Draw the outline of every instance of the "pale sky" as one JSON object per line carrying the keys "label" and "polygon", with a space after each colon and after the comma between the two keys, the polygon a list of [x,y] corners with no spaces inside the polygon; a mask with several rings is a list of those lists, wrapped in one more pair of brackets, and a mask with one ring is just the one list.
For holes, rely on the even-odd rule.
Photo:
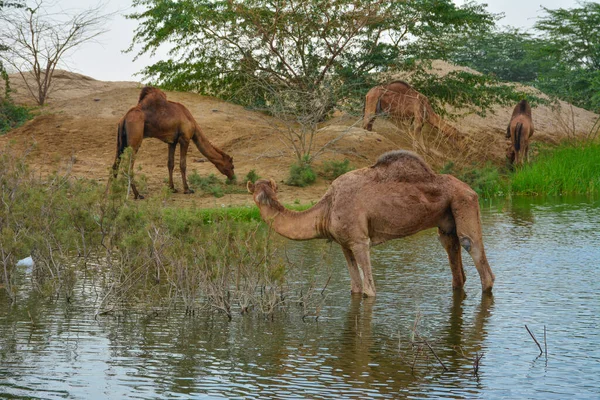
{"label": "pale sky", "polygon": [[[131,1],[103,0],[106,12],[118,12],[106,25],[108,31],[97,39],[97,43],[88,43],[83,45],[73,54],[65,60],[70,70],[101,80],[109,80],[113,81],[124,80],[140,81],[142,77],[133,75],[144,67],[161,59],[165,54],[158,54],[154,57],[144,56],[133,63],[134,53],[122,53],[130,44],[137,21],[124,19],[123,15],[131,12]],[[500,21],[500,25],[510,25],[516,27],[529,28],[534,24],[537,17],[541,15],[541,5],[551,9],[577,7],[577,0],[477,0],[478,3],[488,4],[488,11],[495,13],[504,13],[505,17]],[[69,12],[73,10],[89,8],[98,5],[98,0],[54,0],[55,8]],[[463,4],[465,0],[452,0],[458,4]]]}

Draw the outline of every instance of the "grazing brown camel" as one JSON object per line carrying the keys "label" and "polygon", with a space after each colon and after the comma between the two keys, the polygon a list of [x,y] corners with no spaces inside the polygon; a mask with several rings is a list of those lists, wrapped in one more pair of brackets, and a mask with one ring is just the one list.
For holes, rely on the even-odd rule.
{"label": "grazing brown camel", "polygon": [[382,155],[375,165],[346,173],[334,180],[323,198],[309,210],[298,212],[288,210],[277,200],[276,191],[277,187],[274,181],[261,180],[253,184],[249,181],[247,186],[260,210],[261,216],[276,232],[289,239],[302,240],[321,238],[332,240],[340,244],[346,258],[351,279],[351,292],[373,297],[376,293],[371,268],[370,247],[392,239],[409,236],[425,229],[437,227],[439,238],[448,255],[453,278],[452,285],[455,289],[463,288],[466,279],[461,258],[461,245],[471,255],[479,274],[483,291],[491,291],[495,278],[486,258],[482,237],[478,196],[469,186],[451,175],[438,175],[416,154],[406,151],[392,151]]}
{"label": "grazing brown camel", "polygon": [[[156,138],[168,144],[169,151],[168,156],[169,186],[172,191],[176,192],[173,181],[174,158],[177,144],[180,144],[180,167],[183,183],[184,193],[194,193],[188,186],[186,175],[186,158],[189,145],[192,140],[200,152],[223,174],[231,179],[234,175],[233,159],[221,150],[210,143],[187,108],[180,103],[168,101],[164,92],[154,87],[144,87],[141,91],[137,105],[128,111],[118,124],[117,151],[113,169],[114,177],[117,173],[120,157],[126,147],[131,146],[135,156],[144,138]],[[132,182],[131,187],[136,199],[143,198]],[[130,161],[132,168],[134,160]]]}
{"label": "grazing brown camel", "polygon": [[514,108],[506,133],[506,138],[511,140],[511,144],[508,153],[508,157],[511,163],[518,166],[523,165],[523,163],[529,161],[529,149],[530,139],[534,132],[534,126],[532,120],[532,115],[531,108],[527,101],[528,100],[521,100]]}
{"label": "grazing brown camel", "polygon": [[415,138],[419,138],[422,130],[423,124],[427,122],[444,134],[454,140],[458,139],[462,136],[457,129],[443,121],[439,115],[435,113],[428,100],[427,97],[417,91],[404,81],[395,81],[388,84],[377,86],[369,90],[366,96],[363,120],[363,128],[369,131],[372,130],[373,123],[377,115],[384,113],[389,114],[392,118],[408,120],[413,119]]}

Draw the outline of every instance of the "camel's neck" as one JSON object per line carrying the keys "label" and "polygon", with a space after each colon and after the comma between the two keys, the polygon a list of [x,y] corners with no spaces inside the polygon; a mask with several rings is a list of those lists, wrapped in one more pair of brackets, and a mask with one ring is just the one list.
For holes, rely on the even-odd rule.
{"label": "camel's neck", "polygon": [[215,147],[204,135],[200,127],[196,124],[195,134],[192,139],[198,149],[208,160],[214,164],[219,163],[223,163],[224,159],[224,153]]}
{"label": "camel's neck", "polygon": [[269,200],[258,204],[262,218],[267,223],[278,233],[287,238],[294,240],[305,240],[319,238],[329,238],[328,227],[327,202],[322,200],[310,209],[305,211],[300,212],[288,210],[276,200],[270,198]]}
{"label": "camel's neck", "polygon": [[455,132],[455,128],[448,124],[436,113],[434,111],[431,107],[428,107],[427,114],[427,121],[433,126],[443,133],[450,136],[454,135]]}

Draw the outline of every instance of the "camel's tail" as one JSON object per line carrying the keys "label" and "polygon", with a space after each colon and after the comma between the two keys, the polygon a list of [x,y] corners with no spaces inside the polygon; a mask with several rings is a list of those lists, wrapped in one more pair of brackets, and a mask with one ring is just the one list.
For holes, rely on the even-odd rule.
{"label": "camel's tail", "polygon": [[376,114],[380,114],[382,113],[381,100],[381,96],[380,96],[377,101],[376,106]]}
{"label": "camel's tail", "polygon": [[127,136],[125,120],[124,118],[118,125],[117,140],[117,148],[115,160],[113,166],[113,174],[116,178],[120,157],[123,153],[128,144],[127,141]]}
{"label": "camel's tail", "polygon": [[523,127],[523,125],[521,122],[517,122],[515,128],[515,134],[514,145],[515,151],[519,151],[521,147],[521,139]]}

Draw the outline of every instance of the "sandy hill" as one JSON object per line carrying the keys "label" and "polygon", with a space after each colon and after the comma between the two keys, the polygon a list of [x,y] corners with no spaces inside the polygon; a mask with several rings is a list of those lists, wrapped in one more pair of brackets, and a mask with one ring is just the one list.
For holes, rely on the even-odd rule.
{"label": "sandy hill", "polygon": [[[49,96],[48,105],[38,111],[38,116],[21,127],[0,138],[0,147],[10,143],[16,151],[31,149],[28,156],[30,166],[44,174],[70,166],[72,175],[106,182],[115,156],[117,122],[137,101],[141,85],[135,82],[106,82],[66,71],[58,71],[55,76],[56,90]],[[469,137],[468,146],[460,150],[448,144],[446,140],[434,131],[424,130],[423,138],[413,138],[408,126],[398,126],[381,118],[376,119],[373,133],[362,130],[359,116],[339,115],[324,125],[317,135],[317,148],[335,139],[335,143],[316,161],[317,171],[322,161],[349,159],[353,167],[369,166],[385,151],[401,148],[415,150],[438,168],[451,160],[459,163],[491,161],[500,164],[504,162],[506,143],[504,135],[513,107],[499,107],[485,118],[469,115],[451,123]],[[293,152],[284,144],[270,117],[220,100],[191,93],[167,92],[168,99],[185,104],[203,128],[206,135],[214,144],[233,156],[240,187],[245,186],[244,177],[251,170],[255,170],[260,176],[281,181],[286,178],[290,164],[294,161]],[[561,102],[555,106],[542,106],[534,109],[535,140],[554,143],[571,136],[581,137],[589,133],[598,115]],[[155,139],[145,139],[135,163],[148,180],[147,195],[157,194],[165,184],[167,176],[167,145]],[[249,194],[232,194],[218,199],[206,194],[197,193],[192,195],[175,194],[172,201],[176,203],[194,203],[204,206],[239,204],[252,204]],[[281,185],[280,196],[284,202],[319,200],[329,184],[327,180],[320,178],[316,184],[304,189]],[[188,157],[188,175],[195,170],[203,176],[213,173],[222,177],[210,162],[205,162],[198,150],[190,146]],[[11,76],[12,96],[18,103],[29,104],[26,87],[18,75]],[[444,63],[437,63],[433,66],[444,73],[454,67]],[[176,187],[182,188],[177,165],[174,176]]]}

